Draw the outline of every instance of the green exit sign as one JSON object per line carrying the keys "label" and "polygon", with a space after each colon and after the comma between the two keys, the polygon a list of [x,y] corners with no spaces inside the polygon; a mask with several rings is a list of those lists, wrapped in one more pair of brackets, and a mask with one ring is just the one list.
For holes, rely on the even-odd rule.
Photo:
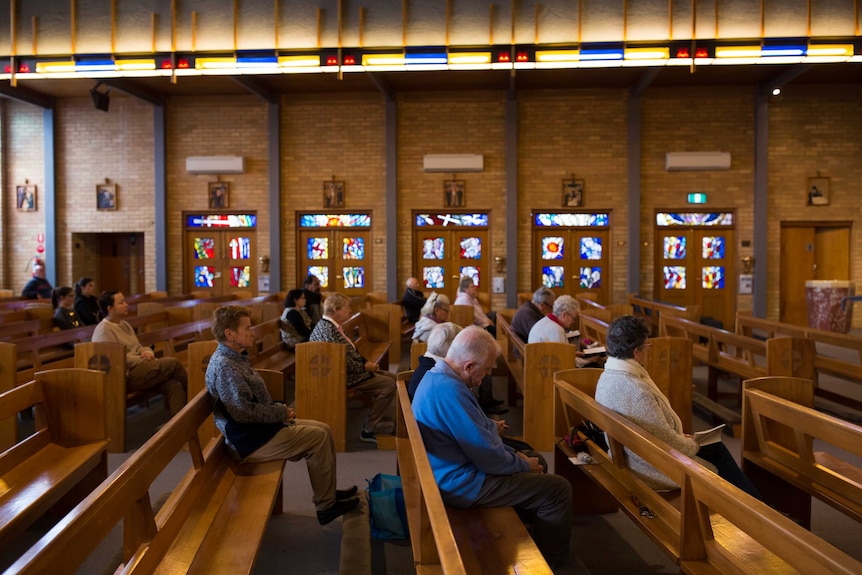
{"label": "green exit sign", "polygon": [[707,201],[707,195],[704,193],[689,193],[687,197],[688,197],[688,204],[705,204]]}

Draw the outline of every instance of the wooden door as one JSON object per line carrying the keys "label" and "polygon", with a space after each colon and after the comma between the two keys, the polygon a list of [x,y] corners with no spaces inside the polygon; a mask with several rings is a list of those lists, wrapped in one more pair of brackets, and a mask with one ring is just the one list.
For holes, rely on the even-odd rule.
{"label": "wooden door", "polygon": [[366,294],[373,289],[373,273],[370,231],[363,229],[315,229],[300,231],[300,277],[305,278],[309,273],[320,278],[322,290],[339,292],[349,297]]}
{"label": "wooden door", "polygon": [[98,276],[95,283],[100,289],[120,291],[126,295],[145,292],[144,262],[144,247],[143,234],[133,233],[96,234],[99,248]]}
{"label": "wooden door", "polygon": [[805,282],[811,280],[850,280],[850,224],[846,222],[805,223],[783,222],[781,230],[779,319],[783,322],[807,326],[808,320]]}
{"label": "wooden door", "polygon": [[414,261],[419,263],[416,276],[422,284],[427,296],[431,291],[447,295],[454,303],[461,277],[471,277],[478,288],[480,300],[484,299],[481,294],[490,297],[491,281],[492,274],[489,265],[489,230],[470,227],[446,229],[422,227],[414,229]]}
{"label": "wooden door", "polygon": [[256,216],[252,214],[226,214],[192,215],[185,214],[187,229],[185,235],[185,255],[184,292],[198,291],[217,296],[238,292],[257,291],[256,241]]}

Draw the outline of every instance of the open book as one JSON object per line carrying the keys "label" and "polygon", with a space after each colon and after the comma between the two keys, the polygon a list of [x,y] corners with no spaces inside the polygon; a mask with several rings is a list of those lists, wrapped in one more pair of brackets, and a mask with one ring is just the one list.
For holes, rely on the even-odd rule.
{"label": "open book", "polygon": [[698,445],[703,446],[709,445],[715,443],[721,442],[722,438],[722,434],[725,424],[721,424],[708,430],[700,431],[694,433],[694,438]]}
{"label": "open book", "polygon": [[602,355],[607,353],[605,346],[596,346],[594,347],[584,348],[582,351],[585,357],[590,357],[598,355]]}

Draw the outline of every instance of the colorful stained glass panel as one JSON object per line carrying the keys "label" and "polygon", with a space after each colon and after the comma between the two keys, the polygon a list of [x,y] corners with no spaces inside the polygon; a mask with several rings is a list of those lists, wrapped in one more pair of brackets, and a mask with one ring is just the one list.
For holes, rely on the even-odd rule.
{"label": "colorful stained glass panel", "polygon": [[201,287],[210,288],[214,287],[215,268],[212,266],[195,266],[194,269],[195,276],[194,283],[195,287]]}
{"label": "colorful stained glass panel", "polygon": [[699,227],[724,226],[728,226],[733,225],[733,214],[721,212],[714,213],[704,212],[693,212],[691,213],[657,213],[656,218],[656,225],[660,227],[677,226],[695,226]]}
{"label": "colorful stained glass panel", "polygon": [[445,240],[441,237],[430,237],[423,239],[423,259],[429,259],[431,260],[444,258]]}
{"label": "colorful stained glass panel", "polygon": [[587,289],[600,288],[602,284],[602,272],[600,267],[580,267],[580,280],[579,284],[582,289]]}
{"label": "colorful stained glass panel", "polygon": [[423,268],[423,280],[425,288],[432,289],[441,289],[445,287],[445,281],[444,268],[441,266],[427,266]]}
{"label": "colorful stained glass panel", "polygon": [[664,259],[684,259],[687,254],[686,244],[687,238],[684,236],[665,236],[663,241],[664,249]]}
{"label": "colorful stained glass panel", "polygon": [[725,286],[725,279],[724,266],[704,266],[702,269],[702,285],[703,289],[723,289]]}
{"label": "colorful stained glass panel", "polygon": [[326,266],[308,266],[307,270],[307,274],[316,276],[320,280],[321,288],[327,288],[329,285],[328,280],[329,268]]}
{"label": "colorful stained glass panel", "polygon": [[544,286],[549,288],[562,287],[564,286],[564,266],[544,266],[542,274],[542,282]]}
{"label": "colorful stained glass panel", "polygon": [[251,255],[251,240],[247,237],[234,237],[229,240],[228,245],[231,259],[250,259]]}
{"label": "colorful stained glass panel", "polygon": [[588,260],[601,260],[603,247],[602,244],[602,239],[599,237],[582,237],[580,240],[580,258]]}
{"label": "colorful stained glass panel", "polygon": [[542,242],[542,260],[549,260],[562,259],[564,252],[564,237],[545,237],[541,238]]}
{"label": "colorful stained glass panel", "polygon": [[357,227],[371,227],[371,216],[368,214],[331,214],[319,213],[317,214],[303,214],[300,218],[300,227],[307,228]]}
{"label": "colorful stained glass panel", "polygon": [[329,238],[325,237],[321,237],[319,238],[308,238],[307,243],[307,258],[311,260],[329,259],[329,251],[328,246]]}
{"label": "colorful stained glass panel", "polygon": [[536,226],[543,227],[607,227],[609,224],[609,217],[608,213],[536,213],[534,221]]}
{"label": "colorful stained glass panel", "polygon": [[215,244],[214,238],[203,237],[205,238],[194,237],[194,243],[195,259],[213,259],[215,256],[214,252]]}
{"label": "colorful stained glass panel", "polygon": [[199,214],[187,216],[187,227],[194,228],[202,227],[211,228],[250,228],[256,226],[256,215],[250,214],[209,214],[205,215]]}
{"label": "colorful stained glass panel", "polygon": [[365,251],[364,246],[364,238],[354,237],[352,238],[343,238],[343,260],[363,260]]}
{"label": "colorful stained glass panel", "polygon": [[702,238],[702,255],[703,259],[723,259],[725,256],[725,238],[722,236],[709,236]]}
{"label": "colorful stained glass panel", "polygon": [[482,250],[481,239],[477,237],[464,237],[460,239],[461,257],[463,259],[480,259]]}
{"label": "colorful stained glass panel", "polygon": [[685,266],[663,266],[665,289],[686,289],[686,270]]}
{"label": "colorful stained glass panel", "polygon": [[473,284],[478,287],[480,286],[480,271],[478,267],[474,266],[462,266],[460,269],[460,277],[469,277],[473,280]]}
{"label": "colorful stained glass panel", "polygon": [[231,268],[230,281],[231,286],[239,288],[246,288],[250,286],[250,266],[237,266]]}
{"label": "colorful stained glass panel", "polygon": [[451,226],[484,227],[488,227],[488,213],[457,214],[443,213],[441,214],[416,214],[415,219],[415,224],[417,227],[430,226],[440,226],[444,227]]}
{"label": "colorful stained glass panel", "polygon": [[365,268],[362,266],[354,266],[352,267],[346,267],[342,268],[343,274],[344,289],[361,288],[365,288]]}

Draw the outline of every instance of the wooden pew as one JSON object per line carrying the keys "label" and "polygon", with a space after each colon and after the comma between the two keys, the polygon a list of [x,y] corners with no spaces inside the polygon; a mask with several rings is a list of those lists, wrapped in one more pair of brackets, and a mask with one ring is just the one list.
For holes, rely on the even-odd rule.
{"label": "wooden pew", "polygon": [[508,391],[509,405],[513,405],[520,396],[525,384],[524,375],[525,342],[511,329],[511,322],[516,310],[505,309],[497,311],[497,342],[500,346],[502,357],[509,371],[509,380]]}
{"label": "wooden pew", "polygon": [[427,342],[414,341],[411,346],[411,356],[410,369],[415,370],[418,366],[418,362],[419,358],[425,354],[427,350]]}
{"label": "wooden pew", "polygon": [[616,304],[604,305],[599,303],[593,299],[588,297],[584,297],[585,294],[577,294],[576,299],[580,305],[580,309],[581,315],[587,315],[598,319],[606,323],[608,323],[617,317],[625,315],[634,315],[633,307],[629,304]]}
{"label": "wooden pew", "polygon": [[276,371],[281,373],[285,383],[291,374],[295,372],[295,364],[296,358],[295,351],[291,349],[282,341],[280,328],[283,321],[277,318],[251,326],[255,339],[255,346],[249,352],[252,363],[257,367]]}
{"label": "wooden pew", "polygon": [[474,310],[472,306],[466,305],[457,305],[451,304],[450,306],[449,321],[463,327],[468,327],[474,324]]}
{"label": "wooden pew", "polygon": [[[252,572],[270,515],[282,513],[282,461],[240,465],[230,458],[221,436],[202,447],[197,434],[212,412],[209,396],[201,392],[160,430],[10,567],[10,572],[25,574],[72,573],[92,552],[118,522],[123,521],[123,557],[125,568],[117,571],[127,575],[159,572],[232,574]],[[190,454],[191,464],[187,473],[157,513],[153,510],[150,491],[154,480],[186,445]]]}
{"label": "wooden pew", "polygon": [[0,323],[0,341],[10,341],[27,337],[31,337],[43,333],[49,333],[57,329],[54,319],[36,319],[26,320],[4,323]]}
{"label": "wooden pew", "polygon": [[767,501],[788,513],[806,527],[810,526],[812,495],[841,511],[858,521],[862,521],[862,468],[823,451],[814,451],[814,441],[818,441],[818,447],[828,444],[855,456],[862,456],[862,427],[812,409],[815,392],[814,382],[806,379],[786,377],[765,377],[745,380],[743,396],[743,469],[762,492]]}
{"label": "wooden pew", "polygon": [[100,371],[66,369],[38,372],[35,379],[0,395],[0,420],[16,419],[18,412],[34,407],[35,433],[4,450],[0,458],[0,480],[4,489],[0,500],[0,546],[6,546],[25,529],[53,507],[64,513],[107,477],[107,437],[104,420],[106,379]]}
{"label": "wooden pew", "polygon": [[575,368],[575,347],[569,344],[544,342],[525,345],[523,388],[523,428],[524,440],[538,451],[552,451],[555,442],[554,425],[554,372]]}
{"label": "wooden pew", "polygon": [[505,507],[463,510],[449,507],[444,504],[432,471],[418,425],[413,414],[404,380],[397,382],[399,408],[398,413],[396,445],[399,468],[401,474],[416,573],[444,573],[448,575],[460,575],[484,573],[508,573],[551,574],[550,569],[512,507]]}
{"label": "wooden pew", "polygon": [[608,321],[603,320],[585,313],[580,313],[580,326],[579,324],[580,338],[587,338],[598,343],[604,347],[607,337]]}
{"label": "wooden pew", "polygon": [[[600,370],[581,369],[557,373],[556,387],[564,418],[557,423],[558,434],[587,419],[605,431],[609,439],[610,455],[584,436],[588,452],[597,464],[574,466],[567,458],[575,455],[561,442],[555,450],[556,472],[572,479],[579,495],[577,506],[580,512],[611,512],[609,503],[614,503],[628,516],[670,557],[679,564],[682,572],[693,574],[811,573],[859,573],[862,564],[809,532],[783,515],[738,489],[622,416],[596,403],[593,398]],[[680,486],[680,490],[664,493],[654,492],[624,466],[623,446],[632,450]]]}
{"label": "wooden pew", "polygon": [[643,317],[652,330],[653,335],[657,335],[659,328],[659,322],[662,315],[677,317],[681,317],[692,321],[699,322],[700,318],[700,305],[694,305],[683,307],[655,301],[640,297],[636,294],[629,294],[627,297],[627,303],[632,306],[634,314]]}
{"label": "wooden pew", "polygon": [[667,397],[672,408],[680,418],[685,433],[692,433],[692,348],[690,340],[684,338],[666,337],[657,337],[648,340],[650,344],[646,351],[644,366],[658,388]]}

